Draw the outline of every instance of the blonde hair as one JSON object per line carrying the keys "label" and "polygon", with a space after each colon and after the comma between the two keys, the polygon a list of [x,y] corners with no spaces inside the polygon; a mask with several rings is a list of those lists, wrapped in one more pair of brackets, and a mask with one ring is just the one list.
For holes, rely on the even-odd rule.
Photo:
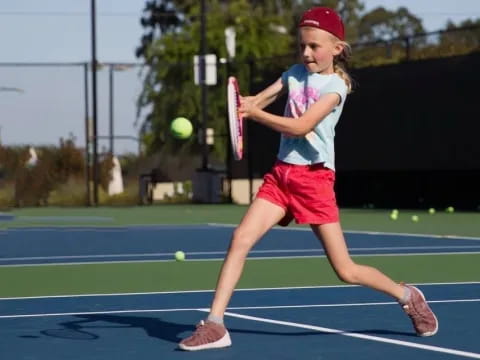
{"label": "blonde hair", "polygon": [[[336,44],[340,44],[343,48],[342,52],[334,57],[333,62],[334,71],[345,83],[347,87],[348,93],[352,93],[353,83],[352,79],[347,71],[348,60],[350,59],[352,51],[350,45],[346,42],[339,39],[338,37],[331,33],[329,33],[332,41]],[[320,29],[316,27],[304,26],[305,28],[316,29]]]}
{"label": "blonde hair", "polygon": [[346,69],[348,61],[351,55],[351,47],[347,42],[338,40],[338,37],[336,40],[343,46],[343,50],[340,54],[335,56],[333,61],[334,71],[339,76],[344,80],[347,87],[349,94],[352,90],[352,80]]}

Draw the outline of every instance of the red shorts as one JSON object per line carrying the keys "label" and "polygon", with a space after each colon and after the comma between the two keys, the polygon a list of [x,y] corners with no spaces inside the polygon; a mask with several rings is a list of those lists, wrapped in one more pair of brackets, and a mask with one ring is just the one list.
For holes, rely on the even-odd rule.
{"label": "red shorts", "polygon": [[335,172],[322,164],[304,165],[296,165],[283,162],[277,161],[271,171],[264,176],[264,181],[258,192],[256,197],[264,199],[277,205],[285,209],[286,213],[285,217],[278,224],[286,227],[294,218],[297,224],[322,224],[339,222],[339,213],[334,192]]}

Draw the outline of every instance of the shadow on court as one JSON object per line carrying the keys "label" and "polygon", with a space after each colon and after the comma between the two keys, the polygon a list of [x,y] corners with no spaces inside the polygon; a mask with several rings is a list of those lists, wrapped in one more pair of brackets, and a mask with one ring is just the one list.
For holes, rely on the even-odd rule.
{"label": "shadow on court", "polygon": [[[101,337],[94,331],[99,329],[120,328],[134,328],[143,329],[147,336],[155,338],[173,343],[177,343],[190,333],[195,330],[195,326],[176,323],[163,320],[159,318],[115,315],[104,315],[100,314],[90,315],[75,315],[79,320],[64,322],[58,324],[59,328],[40,331],[44,335],[59,338],[77,340],[96,340]],[[328,332],[310,331],[297,331],[293,332],[279,331],[249,330],[229,328],[229,333],[259,335],[287,336],[336,335]],[[355,333],[382,336],[393,336],[391,335],[417,337],[413,333],[393,331],[381,329],[365,329],[363,330],[348,330],[348,332]],[[98,324],[94,324],[97,322],[109,323],[114,325]]]}

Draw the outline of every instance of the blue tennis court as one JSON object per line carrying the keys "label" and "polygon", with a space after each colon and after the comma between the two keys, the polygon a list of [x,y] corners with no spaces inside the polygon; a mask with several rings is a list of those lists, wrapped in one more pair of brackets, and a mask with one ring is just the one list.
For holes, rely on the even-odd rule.
{"label": "blue tennis court", "polygon": [[[410,322],[397,303],[385,295],[362,287],[337,285],[243,288],[235,292],[225,318],[234,345],[230,348],[191,354],[177,350],[177,343],[194,330],[194,325],[206,315],[213,293],[211,289],[184,291],[156,291],[66,294],[62,293],[46,296],[7,296],[0,299],[0,348],[3,359],[144,359],[151,358],[174,359],[194,358],[199,359],[354,359],[390,358],[435,359],[480,358],[480,347],[477,340],[480,329],[480,281],[443,282],[419,284],[441,322],[438,334],[430,339],[415,336]],[[0,236],[0,269],[39,271],[47,267],[63,271],[64,266],[91,267],[100,264],[122,264],[159,262],[173,265],[172,270],[157,280],[175,283],[176,271],[191,262],[201,264],[223,258],[233,227],[210,224],[186,226],[148,226],[100,228],[64,227],[15,228],[4,230]],[[480,241],[476,238],[448,238],[440,236],[347,232],[346,236],[351,253],[357,256],[405,257],[407,268],[409,256],[442,256],[479,253]],[[325,257],[317,241],[306,228],[272,229],[251,253],[252,262]],[[173,254],[178,248],[186,252],[188,261],[183,264],[172,261]],[[194,283],[196,274],[189,274]]]}
{"label": "blue tennis court", "polygon": [[395,359],[407,356],[416,359],[480,358],[478,339],[480,317],[479,306],[480,283],[464,284],[421,284],[440,320],[440,332],[432,338],[419,338],[414,335],[409,322],[397,304],[385,296],[364,288],[353,286],[240,290],[234,295],[226,317],[233,343],[230,349],[207,351],[193,355],[175,350],[179,340],[193,330],[193,325],[204,316],[212,295],[210,291],[98,296],[74,296],[1,299],[0,334],[0,346],[9,359],[48,359],[55,358],[84,359],[122,359],[158,357],[172,359],[194,356],[199,359],[220,358],[224,359],[263,358],[296,359],[352,358],[371,359],[374,354]]}
{"label": "blue tennis court", "polygon": [[[91,227],[66,228],[58,227],[21,228],[5,230],[0,237],[2,244],[2,251],[0,255],[0,265],[15,265],[90,262],[165,260],[171,260],[175,251],[182,249],[189,259],[223,259],[234,227],[228,225],[205,225],[179,226],[178,225],[99,228]],[[480,253],[480,238],[456,237],[444,237],[433,235],[413,235],[358,232],[345,232],[351,255],[377,255],[475,253]],[[307,228],[292,228],[288,229],[276,228],[267,233],[248,256],[255,258],[267,257],[273,258],[320,256],[324,254],[317,240]]]}

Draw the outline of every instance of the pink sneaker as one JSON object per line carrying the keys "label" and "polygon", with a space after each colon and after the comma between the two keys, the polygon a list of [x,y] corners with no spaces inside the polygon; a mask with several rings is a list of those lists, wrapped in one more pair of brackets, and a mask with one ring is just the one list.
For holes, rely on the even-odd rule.
{"label": "pink sneaker", "polygon": [[402,304],[402,307],[411,320],[417,334],[418,335],[423,337],[432,336],[436,334],[438,330],[438,321],[435,315],[428,305],[424,295],[419,289],[413,286],[401,284],[411,290],[410,300],[406,304]]}
{"label": "pink sneaker", "polygon": [[183,350],[190,351],[227,347],[231,345],[231,340],[228,332],[225,326],[209,321],[205,321],[201,320],[193,334],[179,343],[179,348]]}

